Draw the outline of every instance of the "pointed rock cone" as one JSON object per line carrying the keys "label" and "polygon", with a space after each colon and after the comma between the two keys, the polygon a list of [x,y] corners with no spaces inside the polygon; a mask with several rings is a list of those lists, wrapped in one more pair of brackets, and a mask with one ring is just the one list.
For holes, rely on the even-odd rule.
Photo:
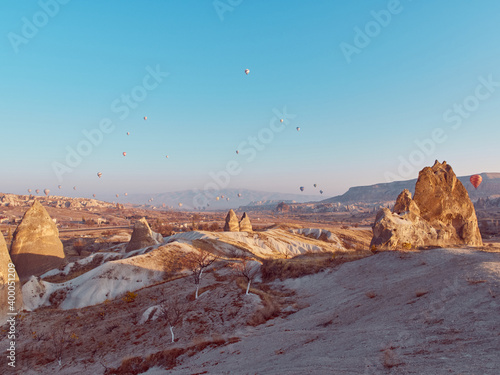
{"label": "pointed rock cone", "polygon": [[239,221],[236,214],[235,213],[232,209],[230,209],[227,215],[225,220],[224,231],[238,232],[239,230]]}
{"label": "pointed rock cone", "polygon": [[157,245],[163,243],[163,237],[158,233],[152,231],[146,219],[143,217],[135,223],[133,232],[130,240],[126,248],[126,252],[136,250],[150,246]]}
{"label": "pointed rock cone", "polygon": [[[0,325],[3,325],[7,320],[7,313],[15,313],[20,311],[23,306],[21,287],[20,281],[8,251],[7,246],[2,233],[0,231]],[[12,289],[15,292],[14,297],[16,298],[12,301],[12,296],[9,300],[9,293]],[[16,284],[12,288],[12,281]],[[11,287],[9,289],[9,282],[11,283]],[[9,302],[13,302],[12,306]],[[11,291],[10,295],[12,295]]]}
{"label": "pointed rock cone", "polygon": [[21,282],[25,281],[32,275],[39,276],[51,269],[58,268],[65,261],[65,256],[62,243],[59,238],[59,233],[55,223],[40,202],[35,200],[32,206],[26,211],[20,224],[14,233],[11,248],[10,255],[15,266]]}
{"label": "pointed rock cone", "polygon": [[248,216],[245,211],[244,213],[239,224],[239,228],[240,232],[252,232],[252,225]]}

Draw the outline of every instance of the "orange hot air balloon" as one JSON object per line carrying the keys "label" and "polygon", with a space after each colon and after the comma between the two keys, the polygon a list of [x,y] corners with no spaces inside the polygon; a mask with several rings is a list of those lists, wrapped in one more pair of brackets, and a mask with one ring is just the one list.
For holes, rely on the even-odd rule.
{"label": "orange hot air balloon", "polygon": [[122,153],[124,157],[125,156],[128,154],[125,152]]}
{"label": "orange hot air balloon", "polygon": [[470,177],[470,181],[471,183],[475,188],[476,189],[478,188],[482,181],[482,177],[480,175],[476,174],[477,175],[473,175]]}
{"label": "orange hot air balloon", "polygon": [[144,116],[144,120],[147,120],[147,116]]}
{"label": "orange hot air balloon", "polygon": [[130,135],[130,132],[125,133],[128,135]]}

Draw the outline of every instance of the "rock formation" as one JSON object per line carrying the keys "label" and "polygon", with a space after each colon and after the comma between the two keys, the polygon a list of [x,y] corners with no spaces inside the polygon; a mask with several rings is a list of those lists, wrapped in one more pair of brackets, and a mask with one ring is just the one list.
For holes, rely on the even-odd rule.
{"label": "rock formation", "polygon": [[415,187],[415,195],[412,200],[410,191],[406,189],[398,196],[392,212],[387,207],[378,212],[373,228],[373,236],[371,245],[379,249],[415,248],[431,246],[442,247],[463,244],[474,246],[482,246],[482,240],[474,207],[465,188],[457,178],[450,165],[436,161],[432,167],[426,167],[420,172]]}
{"label": "rock formation", "polygon": [[65,256],[63,249],[63,245],[59,238],[59,233],[56,225],[40,202],[35,200],[33,204],[26,212],[23,217],[21,222],[14,233],[10,254],[13,262],[16,266],[19,277],[21,281],[25,281],[32,275],[38,276],[51,269],[57,268],[64,262]]}
{"label": "rock formation", "polygon": [[239,223],[239,231],[242,232],[252,232],[252,225],[248,216],[246,213],[247,212],[244,212],[240,222]]}
{"label": "rock formation", "polygon": [[143,217],[135,223],[133,232],[130,240],[126,248],[127,252],[140,249],[145,247],[157,245],[163,243],[163,237],[158,233],[152,231],[146,219]]}
{"label": "rock formation", "polygon": [[[6,322],[8,312],[19,312],[22,308],[22,300],[21,285],[16,271],[14,267],[9,267],[12,263],[2,232],[0,232],[0,325]],[[15,297],[15,299],[9,298],[9,291],[11,292],[10,295]],[[8,285],[10,281],[11,286]]]}
{"label": "rock formation", "polygon": [[223,230],[225,231],[238,232],[240,229],[239,221],[236,214],[235,213],[232,209],[230,209],[227,215],[225,220],[225,224]]}

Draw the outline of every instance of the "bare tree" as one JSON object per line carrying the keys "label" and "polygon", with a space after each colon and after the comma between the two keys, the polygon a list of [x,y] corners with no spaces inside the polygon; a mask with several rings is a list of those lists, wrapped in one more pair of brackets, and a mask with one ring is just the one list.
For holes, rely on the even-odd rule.
{"label": "bare tree", "polygon": [[236,263],[231,266],[239,276],[243,276],[247,281],[246,293],[248,296],[251,283],[255,278],[258,273],[259,269],[257,262],[244,259],[240,263]]}
{"label": "bare tree", "polygon": [[66,343],[68,342],[66,328],[67,323],[63,323],[62,325],[56,328],[50,338],[51,338],[52,349],[60,367],[62,364],[62,357],[66,347]]}
{"label": "bare tree", "polygon": [[187,264],[192,273],[192,274],[196,287],[195,300],[198,296],[199,287],[203,271],[216,261],[218,257],[207,251],[202,249],[197,249],[197,251],[189,253],[186,257]]}
{"label": "bare tree", "polygon": [[173,329],[176,324],[180,321],[186,310],[186,307],[177,297],[172,299],[164,301],[160,307],[160,313],[159,317],[167,322],[171,335],[171,342],[174,343],[175,339]]}

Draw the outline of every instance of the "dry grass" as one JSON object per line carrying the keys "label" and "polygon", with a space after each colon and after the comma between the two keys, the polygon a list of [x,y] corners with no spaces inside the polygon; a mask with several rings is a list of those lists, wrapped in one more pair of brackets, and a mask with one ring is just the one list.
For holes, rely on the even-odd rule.
{"label": "dry grass", "polygon": [[290,259],[267,259],[263,260],[261,271],[263,282],[269,282],[277,279],[284,280],[290,278],[296,278],[317,273],[347,262],[356,260],[373,255],[370,251],[350,251],[351,252],[328,253],[330,252],[316,253],[308,253],[296,256]]}
{"label": "dry grass", "polygon": [[[91,262],[84,265],[76,264],[72,267],[68,275],[61,274],[47,277],[42,280],[52,283],[62,283],[73,279],[97,267],[102,264],[104,259],[103,255],[98,254],[94,257]],[[108,259],[107,261],[114,260],[112,259]]]}
{"label": "dry grass", "polygon": [[335,257],[332,253],[318,253],[312,254],[300,255],[290,259],[264,259],[261,268],[263,282],[269,282],[277,279],[284,280],[290,278],[296,278],[312,274],[314,274],[333,266]]}
{"label": "dry grass", "polygon": [[124,359],[118,368],[107,368],[103,375],[136,375],[148,371],[149,368],[157,366],[166,369],[166,370],[174,368],[178,363],[178,358],[184,354],[191,356],[207,348],[214,348],[234,343],[240,341],[240,339],[236,337],[225,339],[221,336],[215,336],[211,338],[201,338],[193,340],[193,344],[187,347],[176,347],[151,354],[146,357],[129,357]]}

